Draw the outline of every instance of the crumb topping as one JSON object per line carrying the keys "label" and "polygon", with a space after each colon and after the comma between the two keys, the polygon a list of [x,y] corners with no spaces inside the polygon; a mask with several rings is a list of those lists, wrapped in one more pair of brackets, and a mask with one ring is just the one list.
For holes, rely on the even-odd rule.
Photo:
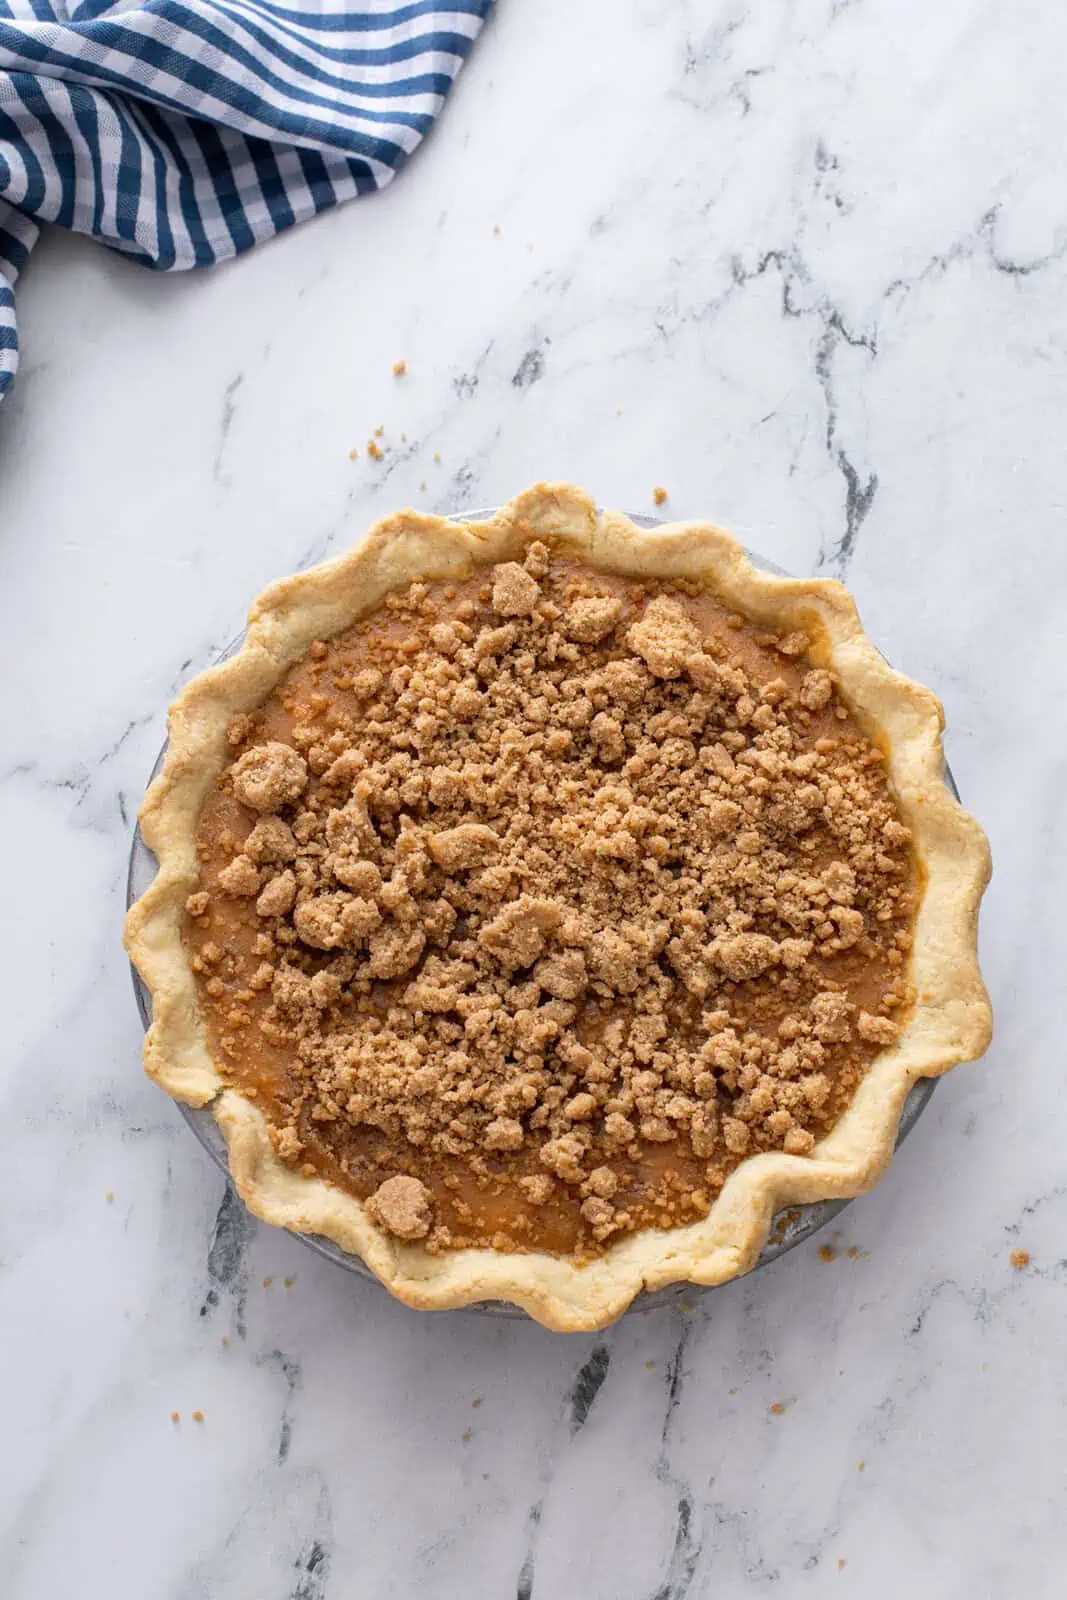
{"label": "crumb topping", "polygon": [[234,793],[241,802],[255,812],[274,813],[300,796],[306,787],[308,777],[307,766],[302,756],[288,745],[277,741],[268,741],[249,750],[235,763],[232,776]]}
{"label": "crumb topping", "polygon": [[367,1207],[373,1218],[391,1235],[405,1241],[421,1240],[429,1233],[432,1219],[432,1201],[428,1190],[419,1180],[409,1176],[398,1175],[388,1179],[368,1198]]}
{"label": "crumb topping", "polygon": [[894,1041],[910,998],[906,970],[916,892],[909,839],[887,784],[882,754],[855,723],[807,634],[770,635],[734,616],[697,584],[639,583],[584,567],[533,542],[523,557],[452,584],[415,583],[339,638],[314,644],[259,713],[231,724],[232,760],[200,820],[201,886],[188,898],[188,936],[213,1046],[226,1074],[263,1107],[281,1159],[350,1188],[389,1234],[437,1250],[475,1243],[591,1254],[639,1227],[676,1225],[706,1213],[734,1165],[760,1150],[805,1157],[843,1111],[872,1057]]}

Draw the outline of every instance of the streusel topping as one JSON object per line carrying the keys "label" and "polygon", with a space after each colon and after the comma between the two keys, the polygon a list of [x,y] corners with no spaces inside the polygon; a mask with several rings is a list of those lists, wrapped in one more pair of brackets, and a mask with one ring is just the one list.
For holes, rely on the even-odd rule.
{"label": "streusel topping", "polygon": [[640,583],[582,566],[533,542],[522,560],[475,571],[462,584],[415,583],[344,634],[315,644],[260,711],[230,725],[234,754],[200,820],[201,885],[188,901],[189,938],[213,1048],[226,1077],[265,1110],[279,1156],[362,1197],[383,1229],[434,1250],[475,1243],[591,1254],[637,1228],[678,1225],[705,1213],[736,1163],[763,1149],[805,1157],[843,1111],[874,1054],[892,1043],[910,999],[906,973],[917,888],[910,841],[887,783],[883,755],[854,720],[807,634],[772,635],[727,612],[711,592],[693,583]]}

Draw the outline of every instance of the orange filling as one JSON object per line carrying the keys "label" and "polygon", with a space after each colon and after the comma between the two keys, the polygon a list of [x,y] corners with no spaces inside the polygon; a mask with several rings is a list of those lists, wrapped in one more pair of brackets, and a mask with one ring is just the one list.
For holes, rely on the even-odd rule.
{"label": "orange filling", "polygon": [[589,1256],[636,1229],[675,1226],[704,1215],[736,1163],[764,1149],[804,1156],[840,1116],[873,1057],[893,1040],[911,999],[905,972],[919,885],[909,839],[886,780],[883,756],[843,703],[811,637],[772,635],[734,616],[697,584],[638,583],[581,566],[532,544],[524,563],[474,571],[462,584],[415,584],[343,634],[315,645],[256,714],[230,726],[234,755],[199,818],[200,888],[189,900],[188,940],[211,1044],[226,1079],[263,1109],[281,1158],[366,1200],[383,1226],[434,1251],[473,1243]]}

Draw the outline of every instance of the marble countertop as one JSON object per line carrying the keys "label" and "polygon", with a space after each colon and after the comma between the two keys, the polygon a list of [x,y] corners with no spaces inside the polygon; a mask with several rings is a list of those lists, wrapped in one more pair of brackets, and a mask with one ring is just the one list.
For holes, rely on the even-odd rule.
{"label": "marble countertop", "polygon": [[[1060,155],[1067,144],[1067,19],[1040,0],[797,0],[796,5],[510,2],[487,27],[437,131],[396,185],[208,275],[158,279],[82,240],[46,237],[18,286],[23,368],[0,417],[0,675],[5,902],[0,1331],[5,1379],[0,1587],[7,1600],[453,1600],[458,1595],[625,1600],[761,1594],[1040,1600],[1065,1592],[1067,1100],[1059,1091],[1064,960],[1067,547],[1067,212]],[[537,477],[574,477],[607,504],[650,511],[653,484],[667,486],[674,515],[713,515],[783,567],[844,575],[885,653],[943,696],[959,788],[990,833],[997,868],[983,919],[983,955],[999,1029],[985,1061],[950,1075],[884,1181],[823,1236],[749,1278],[585,1338],[465,1313],[421,1317],[243,1213],[167,1098],[140,1075],[140,1029],[120,939],[130,826],[174,691],[234,634],[249,598],[270,578],[345,547],[373,517],[406,502],[442,511],[497,502]],[[369,461],[365,441],[383,424],[384,459]]]}

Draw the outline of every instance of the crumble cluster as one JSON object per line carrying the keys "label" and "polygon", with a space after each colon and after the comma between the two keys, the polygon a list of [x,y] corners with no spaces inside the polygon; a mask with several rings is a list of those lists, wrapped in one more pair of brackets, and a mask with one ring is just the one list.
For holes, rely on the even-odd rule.
{"label": "crumble cluster", "polygon": [[[440,1248],[467,1241],[434,1215],[434,1172],[461,1161],[475,1185],[507,1166],[525,1209],[569,1201],[589,1250],[652,1220],[685,1221],[705,1211],[737,1161],[763,1149],[803,1156],[842,1111],[872,1055],[895,1039],[908,992],[904,976],[911,905],[910,839],[887,789],[882,758],[837,699],[831,673],[809,663],[807,635],[767,636],[718,608],[723,627],[697,627],[697,586],[613,581],[531,543],[522,564],[508,562],[459,589],[417,582],[339,640],[312,645],[298,693],[292,679],[275,694],[290,721],[285,740],[264,733],[262,717],[236,717],[229,731],[236,758],[222,778],[253,824],[211,886],[189,897],[190,917],[205,920],[217,894],[255,905],[257,965],[235,990],[224,952],[207,940],[194,959],[209,995],[226,1001],[223,1053],[238,1056],[253,1024],[294,1060],[284,1120],[273,1131],[281,1159],[303,1163],[309,1141],[370,1127],[394,1142],[395,1172],[371,1198],[371,1214],[392,1234]],[[686,1192],[661,1183],[665,1154],[676,1154]]]}

